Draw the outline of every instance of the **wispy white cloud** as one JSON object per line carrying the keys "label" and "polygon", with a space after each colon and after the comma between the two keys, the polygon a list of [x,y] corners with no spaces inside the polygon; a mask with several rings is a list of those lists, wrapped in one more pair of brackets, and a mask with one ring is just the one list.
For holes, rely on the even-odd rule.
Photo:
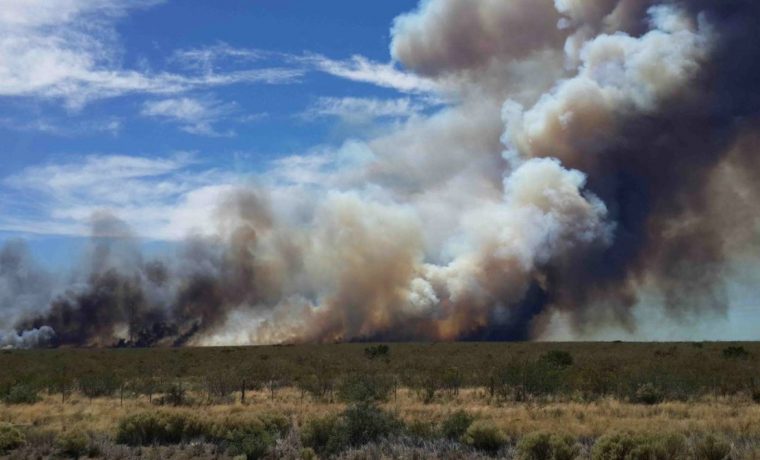
{"label": "wispy white cloud", "polygon": [[[3,0],[0,4],[0,96],[25,96],[61,99],[71,108],[79,108],[91,100],[133,93],[170,94],[196,89],[240,83],[255,83],[276,84],[296,82],[306,71],[292,66],[275,66],[219,72],[208,66],[195,73],[150,72],[124,68],[119,63],[120,44],[113,25],[114,21],[132,9],[150,6],[161,2],[157,0],[62,0],[55,2],[43,0]],[[227,54],[234,54],[239,58],[248,51],[233,52],[228,49]],[[202,57],[196,54],[196,61]]]}
{"label": "wispy white cloud", "polygon": [[170,61],[176,63],[185,68],[200,71],[206,74],[212,74],[219,71],[221,66],[234,65],[242,63],[248,64],[268,58],[276,54],[269,51],[252,48],[244,48],[234,47],[224,42],[220,42],[216,44],[202,47],[177,50],[173,54]]}
{"label": "wispy white cloud", "polygon": [[430,80],[399,69],[393,62],[387,63],[374,62],[360,55],[356,55],[347,60],[335,60],[319,55],[309,55],[303,60],[312,64],[318,70],[342,78],[354,81],[367,83],[382,87],[391,88],[402,92],[413,93],[419,93],[434,92],[438,89],[436,83]]}
{"label": "wispy white cloud", "polygon": [[214,128],[214,124],[237,111],[237,106],[232,103],[224,103],[211,98],[201,98],[181,97],[150,101],[144,104],[141,114],[148,117],[158,118],[179,123],[182,130],[192,134],[215,136],[223,136],[235,134],[231,131],[220,132]]}
{"label": "wispy white cloud", "polygon": [[361,123],[381,118],[406,118],[419,113],[425,108],[423,104],[407,97],[391,99],[344,97],[345,98],[323,97],[318,99],[304,112],[303,116],[308,119],[313,119],[323,117],[337,117],[344,121],[352,123]]}
{"label": "wispy white cloud", "polygon": [[5,178],[0,184],[0,230],[31,233],[75,235],[85,235],[89,233],[88,223],[93,215],[104,210],[112,212],[132,225],[140,236],[161,239],[179,239],[194,231],[211,231],[212,215],[223,194],[231,189],[238,180],[234,174],[217,169],[204,167],[193,154],[183,154],[166,157],[145,157],[121,155],[91,155],[71,158],[67,161],[31,166],[14,175]]}
{"label": "wispy white cloud", "polygon": [[28,120],[8,117],[4,117],[0,119],[0,127],[23,132],[36,132],[63,137],[71,137],[95,133],[106,133],[115,136],[119,134],[123,126],[123,122],[120,118],[110,117],[100,120],[80,120],[76,121],[45,117],[32,118]]}

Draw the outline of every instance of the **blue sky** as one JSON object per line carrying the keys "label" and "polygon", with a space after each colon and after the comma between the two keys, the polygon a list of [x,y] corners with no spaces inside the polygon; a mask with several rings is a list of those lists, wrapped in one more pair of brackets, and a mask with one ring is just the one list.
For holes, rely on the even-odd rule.
{"label": "blue sky", "polygon": [[[10,1],[5,13],[0,13],[0,63],[0,76],[0,134],[4,147],[0,176],[0,229],[4,238],[24,236],[45,264],[67,263],[83,247],[90,214],[106,208],[133,225],[147,241],[172,241],[190,228],[167,229],[160,207],[172,207],[193,189],[267,173],[277,159],[340,145],[348,139],[366,137],[432,107],[422,80],[404,72],[389,56],[390,30],[394,17],[417,6],[415,1],[389,0],[380,2],[259,0],[250,2],[185,0],[177,1],[66,0],[54,8],[41,1]],[[167,189],[157,198],[150,190],[160,182]]]}

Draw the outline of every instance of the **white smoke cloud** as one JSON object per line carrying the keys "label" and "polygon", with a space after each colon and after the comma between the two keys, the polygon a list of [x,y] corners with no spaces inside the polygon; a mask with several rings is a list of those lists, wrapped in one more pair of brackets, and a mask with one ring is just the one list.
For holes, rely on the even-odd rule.
{"label": "white smoke cloud", "polygon": [[[645,280],[657,288],[672,314],[688,310],[677,305],[689,303],[690,290],[720,304],[718,265],[723,261],[721,229],[701,217],[712,210],[706,184],[729,150],[733,119],[718,127],[718,115],[733,110],[714,101],[713,82],[723,83],[712,67],[725,32],[710,8],[659,2],[545,0],[479,1],[429,0],[394,23],[391,50],[396,62],[380,65],[358,58],[346,64],[311,56],[324,71],[413,93],[435,91],[450,104],[431,116],[413,117],[387,133],[369,139],[346,142],[341,148],[281,159],[260,180],[260,186],[204,184],[199,202],[219,204],[219,210],[200,235],[188,242],[179,263],[168,264],[170,281],[145,301],[145,305],[172,303],[167,319],[200,328],[189,343],[204,344],[350,340],[363,338],[422,339],[492,338],[522,339],[540,336],[551,318],[563,318],[563,334],[582,334],[583,326],[611,320],[633,330],[630,311]],[[99,341],[115,327],[107,322],[93,331]],[[181,199],[192,202],[193,192],[187,189]],[[127,315],[115,316],[108,321],[125,322]],[[191,207],[183,218],[193,219]]]}

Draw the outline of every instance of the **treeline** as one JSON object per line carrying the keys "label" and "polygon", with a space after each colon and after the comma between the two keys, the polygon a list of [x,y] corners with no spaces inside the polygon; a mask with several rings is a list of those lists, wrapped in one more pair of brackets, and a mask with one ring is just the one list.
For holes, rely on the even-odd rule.
{"label": "treeline", "polygon": [[[440,359],[442,352],[432,345],[411,357],[408,345],[334,346],[329,353],[310,353],[306,347],[272,347],[264,349],[214,349],[152,350],[135,356],[136,350],[96,350],[6,351],[0,354],[0,398],[7,403],[35,403],[43,393],[60,396],[63,403],[73,391],[90,398],[107,397],[129,398],[142,395],[158,405],[181,405],[246,401],[252,391],[264,391],[273,399],[282,387],[298,388],[304,399],[327,401],[385,400],[395,396],[400,388],[411,389],[425,403],[457,395],[462,388],[481,388],[483,397],[495,401],[573,400],[586,401],[609,397],[645,404],[702,397],[744,394],[760,402],[760,372],[756,356],[743,345],[711,346],[700,344],[663,345],[643,348],[624,344],[611,344],[605,354],[591,345],[549,349],[533,354],[515,352],[501,359],[474,354],[471,360],[483,362],[477,370],[454,357],[448,361]],[[61,358],[44,367],[34,360],[49,360],[48,352]]]}

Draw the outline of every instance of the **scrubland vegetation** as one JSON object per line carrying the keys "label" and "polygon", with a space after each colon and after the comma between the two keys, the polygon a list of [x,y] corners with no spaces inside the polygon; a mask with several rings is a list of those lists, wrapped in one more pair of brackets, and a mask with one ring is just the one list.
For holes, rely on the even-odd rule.
{"label": "scrubland vegetation", "polygon": [[0,458],[274,458],[317,459],[434,458],[447,459],[511,458],[530,460],[591,459],[595,460],[760,458],[760,344],[685,343],[677,344],[520,344],[464,343],[444,344],[341,345],[187,349],[68,349],[0,352]]}

